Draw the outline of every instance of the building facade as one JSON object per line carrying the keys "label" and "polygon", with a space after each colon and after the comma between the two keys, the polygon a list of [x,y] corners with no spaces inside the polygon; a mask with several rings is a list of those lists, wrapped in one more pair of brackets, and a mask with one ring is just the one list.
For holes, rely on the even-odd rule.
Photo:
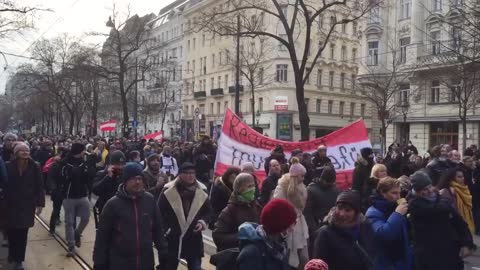
{"label": "building facade", "polygon": [[410,141],[423,153],[435,145],[448,144],[463,151],[463,134],[462,113],[466,118],[466,145],[478,144],[480,132],[477,101],[478,95],[478,82],[473,81],[476,74],[467,70],[472,69],[472,62],[460,60],[468,55],[474,58],[470,45],[475,35],[467,36],[461,29],[468,27],[463,23],[457,23],[464,19],[465,9],[470,8],[471,1],[409,0],[389,0],[373,10],[363,24],[362,45],[362,61],[359,78],[366,79],[381,75],[390,76],[386,73],[397,73],[389,78],[397,79],[392,102],[396,107],[388,117],[389,126],[386,135],[387,146],[394,142],[405,143]]}
{"label": "building facade", "polygon": [[159,13],[148,25],[151,29],[149,38],[152,44],[148,52],[141,52],[145,58],[148,53],[148,59],[149,68],[144,75],[145,79],[139,86],[139,129],[141,134],[148,134],[162,130],[164,131],[164,136],[168,138],[172,138],[181,136],[181,127],[182,111],[181,102],[183,91],[183,82],[182,78],[183,68],[182,63],[184,58],[183,41],[183,12],[187,0],[178,0],[162,9]]}
{"label": "building facade", "polygon": [[[205,31],[193,31],[197,17],[207,10],[218,8],[224,3],[217,1],[189,1],[184,13],[185,26],[184,45],[184,84],[182,128],[187,139],[193,139],[202,134],[216,136],[221,127],[225,108],[235,109],[235,63],[236,41],[232,36],[223,36]],[[372,128],[371,105],[354,90],[358,68],[357,60],[360,48],[358,37],[358,24],[350,23],[343,26],[338,24],[335,34],[319,59],[305,85],[305,101],[310,119],[310,138],[321,137],[362,117],[372,134],[373,139],[377,137]],[[262,50],[261,58],[253,80],[242,70],[240,78],[240,115],[247,124],[258,127],[265,135],[282,140],[298,141],[300,137],[300,128],[293,70],[289,54],[284,46],[273,40],[269,39],[242,37],[240,45],[241,58],[255,58],[255,51]],[[339,12],[323,16],[314,36],[319,38],[332,20],[341,20],[343,14]],[[269,31],[275,33],[278,22],[272,18],[264,17],[261,22]],[[312,45],[312,52],[318,50],[317,45]],[[283,12],[289,12],[287,6]],[[300,37],[297,42],[302,42]]]}

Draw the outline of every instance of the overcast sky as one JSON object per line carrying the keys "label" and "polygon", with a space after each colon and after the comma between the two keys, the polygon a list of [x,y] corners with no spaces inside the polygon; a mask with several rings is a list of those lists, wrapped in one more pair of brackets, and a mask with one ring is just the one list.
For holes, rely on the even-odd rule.
{"label": "overcast sky", "polygon": [[[17,54],[26,56],[30,56],[28,49],[31,44],[41,36],[48,38],[54,37],[60,33],[66,32],[75,36],[84,37],[84,34],[92,31],[108,33],[108,28],[104,25],[108,19],[108,16],[112,15],[113,5],[124,17],[130,5],[131,14],[136,14],[143,15],[151,13],[157,14],[161,8],[173,2],[175,0],[13,0],[21,5],[38,6],[45,8],[50,8],[54,12],[42,12],[38,13],[36,23],[37,29],[19,36],[14,37],[13,40],[4,40],[0,41],[0,51],[4,52]],[[4,58],[0,58],[0,93],[4,93],[5,89],[5,84],[10,73],[15,72],[15,67],[28,60],[7,55],[8,66],[6,71],[2,71],[5,64]],[[101,42],[101,40],[91,40],[90,38],[89,42]]]}

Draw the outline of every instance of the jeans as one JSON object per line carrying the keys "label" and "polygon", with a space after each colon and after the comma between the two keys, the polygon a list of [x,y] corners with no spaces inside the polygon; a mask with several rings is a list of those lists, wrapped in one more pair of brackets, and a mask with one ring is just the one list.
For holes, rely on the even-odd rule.
{"label": "jeans", "polygon": [[56,225],[57,219],[58,221],[60,217],[60,213],[62,205],[63,199],[60,199],[57,198],[53,199],[53,210],[51,215],[50,220],[49,228],[50,232],[55,232]]}
{"label": "jeans", "polygon": [[10,262],[19,263],[23,262],[25,260],[25,256],[27,243],[28,232],[29,228],[23,228],[19,229],[8,229],[7,234],[8,234],[9,248],[8,259]]}
{"label": "jeans", "polygon": [[[75,244],[75,234],[81,235],[85,228],[88,224],[90,216],[90,204],[87,197],[77,199],[63,199],[63,205],[65,213],[65,226],[66,240],[69,248],[73,248]],[[75,230],[76,218],[80,216],[80,222]]]}

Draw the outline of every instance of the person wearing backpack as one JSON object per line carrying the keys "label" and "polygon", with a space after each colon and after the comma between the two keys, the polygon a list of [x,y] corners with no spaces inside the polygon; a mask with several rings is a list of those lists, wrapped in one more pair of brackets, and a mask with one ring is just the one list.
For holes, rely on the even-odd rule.
{"label": "person wearing backpack", "polygon": [[170,146],[164,146],[163,150],[160,156],[161,166],[161,171],[166,174],[173,179],[178,175],[178,170],[179,172],[177,160],[171,155],[171,150]]}
{"label": "person wearing backpack", "polygon": [[286,238],[289,232],[292,231],[297,219],[297,214],[293,205],[285,199],[272,199],[263,209],[260,218],[260,225],[255,223],[244,223],[239,228],[239,234],[240,251],[237,258],[237,264],[236,266],[238,270],[287,270],[291,269],[288,262],[288,251],[286,242]]}
{"label": "person wearing backpack", "polygon": [[[91,181],[95,173],[95,169],[87,166],[85,162],[85,145],[78,143],[73,143],[71,149],[63,163],[61,171],[62,179],[63,183],[62,183],[63,206],[65,213],[65,228],[68,251],[67,256],[72,257],[75,251],[75,247],[81,247],[81,234],[88,224],[90,216],[90,203],[88,199],[89,190],[91,189]],[[80,217],[80,223],[75,226],[77,216]]]}

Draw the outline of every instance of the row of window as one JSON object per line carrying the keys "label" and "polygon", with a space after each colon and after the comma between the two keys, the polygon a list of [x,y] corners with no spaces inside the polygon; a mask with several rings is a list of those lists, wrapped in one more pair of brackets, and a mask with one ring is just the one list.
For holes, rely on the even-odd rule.
{"label": "row of window", "polygon": [[178,58],[182,58],[183,56],[183,48],[184,47],[180,46],[177,48],[173,48],[159,53],[159,54],[152,56],[150,61],[152,65],[157,66],[161,65],[166,62],[174,60]]}
{"label": "row of window", "polygon": [[[451,6],[456,7],[463,6],[465,0],[430,0],[431,11],[442,11],[445,4],[449,4]],[[412,9],[412,0],[399,0],[398,2],[399,6],[398,10],[399,20],[407,19],[411,17]],[[377,2],[377,5],[372,8],[369,15],[369,23],[380,23],[380,6]],[[426,6],[428,7],[428,3]]]}
{"label": "row of window", "polygon": [[[334,71],[328,71],[328,83],[326,84],[324,82],[324,75],[323,77],[324,72],[322,69],[318,69],[316,75],[316,85],[320,87],[326,85],[333,90],[334,87],[338,87],[342,90],[350,89],[355,90],[356,84],[356,74],[351,74],[349,79],[347,78],[347,74],[342,72],[338,79]],[[288,82],[288,65],[284,64],[278,64],[276,67],[276,82]],[[310,85],[312,81],[311,78],[315,78],[314,72],[311,72],[310,75],[306,81],[306,85]],[[350,81],[350,85],[348,87],[347,83],[348,79]],[[309,71],[307,68],[307,72]]]}
{"label": "row of window", "polygon": [[[325,113],[332,114],[336,113],[342,117],[346,116],[345,111],[345,106],[346,102],[342,101],[338,101],[338,114],[336,110],[334,113],[334,100],[328,100],[326,110],[321,108],[323,107],[322,99],[316,99],[316,103],[315,112],[320,113]],[[223,108],[221,107],[222,103],[219,101],[215,103],[211,102],[209,107],[208,114],[215,115],[213,114],[219,115],[223,114],[229,103],[228,101],[223,101]],[[184,112],[186,116],[194,116],[194,105],[189,106],[185,104],[184,108]],[[356,115],[357,103],[351,102],[348,116],[352,117]],[[263,112],[264,106],[263,98],[259,98],[256,104],[256,110]],[[366,104],[360,104],[360,116],[365,118],[366,108]],[[247,111],[243,111],[244,112],[253,113],[252,100],[250,100]],[[205,110],[205,104],[199,104],[200,113],[202,114],[206,113]],[[305,102],[307,106],[307,111],[311,112],[309,105],[309,99],[306,97]],[[242,100],[240,100],[240,111],[242,111],[242,104]]]}

